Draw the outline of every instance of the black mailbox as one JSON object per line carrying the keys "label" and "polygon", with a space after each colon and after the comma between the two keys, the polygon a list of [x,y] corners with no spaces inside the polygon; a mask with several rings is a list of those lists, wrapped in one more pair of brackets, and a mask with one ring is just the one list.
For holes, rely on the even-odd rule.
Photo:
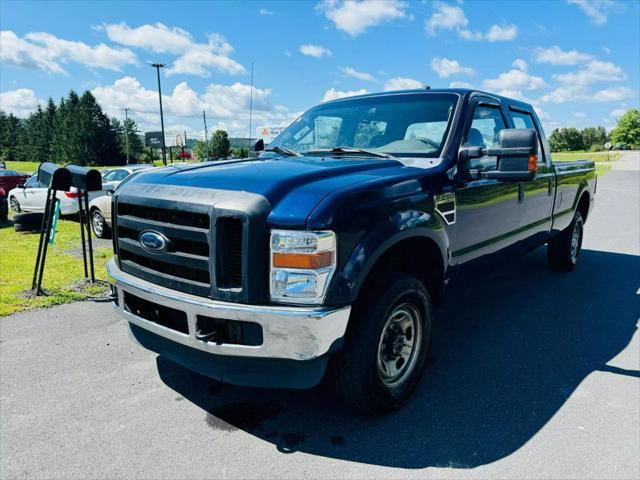
{"label": "black mailbox", "polygon": [[102,190],[102,177],[99,171],[95,169],[90,169],[75,165],[66,165],[65,167],[70,173],[72,186],[84,191],[97,191]]}
{"label": "black mailbox", "polygon": [[71,181],[71,174],[68,169],[56,165],[50,162],[45,162],[40,164],[37,175],[38,182],[47,187],[55,190],[64,191],[69,191],[72,184]]}

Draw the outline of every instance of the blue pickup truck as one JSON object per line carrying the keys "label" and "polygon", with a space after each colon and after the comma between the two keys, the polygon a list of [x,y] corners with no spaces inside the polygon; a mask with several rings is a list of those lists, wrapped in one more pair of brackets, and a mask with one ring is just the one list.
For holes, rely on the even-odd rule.
{"label": "blue pickup truck", "polygon": [[310,109],[283,131],[266,149],[258,140],[251,158],[183,165],[145,171],[124,181],[113,195],[114,257],[107,266],[114,281],[114,306],[127,321],[133,338],[146,348],[202,374],[231,384],[267,387],[312,388],[326,376],[345,401],[363,412],[385,412],[398,407],[408,398],[423,374],[432,338],[433,307],[442,303],[446,292],[513,257],[546,244],[550,267],[565,271],[573,269],[579,258],[585,221],[590,217],[596,186],[594,163],[586,161],[554,164],[541,125],[531,105],[479,90],[425,89],[371,94],[328,102]]}

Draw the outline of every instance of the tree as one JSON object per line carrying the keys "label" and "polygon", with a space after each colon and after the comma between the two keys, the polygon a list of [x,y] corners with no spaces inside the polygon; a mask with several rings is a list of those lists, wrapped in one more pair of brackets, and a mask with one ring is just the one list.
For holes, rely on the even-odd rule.
{"label": "tree", "polygon": [[582,135],[580,131],[575,128],[572,127],[568,128],[560,128],[553,131],[549,138],[550,147],[552,151],[573,150],[579,150],[584,148]]}
{"label": "tree", "polygon": [[231,154],[233,158],[247,158],[249,155],[249,149],[245,147],[237,147],[239,148],[232,149]]}
{"label": "tree", "polygon": [[206,161],[209,156],[209,146],[205,141],[198,140],[194,145],[192,150],[194,157],[202,161]]}
{"label": "tree", "polygon": [[225,158],[229,156],[231,147],[227,132],[223,130],[216,130],[212,136],[211,143],[211,147],[210,147],[214,157],[221,158]]}
{"label": "tree", "polygon": [[125,119],[124,122],[120,122],[117,118],[113,118],[111,121],[112,126],[117,135],[118,150],[123,158],[127,158],[127,147],[129,154],[129,163],[144,163],[141,162],[144,150],[144,146],[142,140],[137,134],[137,130],[138,130],[136,122],[130,118]]}
{"label": "tree", "polygon": [[607,134],[605,128],[601,126],[596,127],[588,127],[583,129],[581,133],[582,133],[583,149],[589,149],[594,146],[602,147],[607,141]]}
{"label": "tree", "polygon": [[24,138],[24,129],[22,121],[12,114],[10,112],[8,115],[1,111],[0,112],[0,157],[4,160],[21,160],[22,149],[20,144],[22,139]]}
{"label": "tree", "polygon": [[616,126],[611,133],[611,139],[614,144],[624,144],[636,146],[640,144],[640,110],[633,108],[629,110],[619,118]]}

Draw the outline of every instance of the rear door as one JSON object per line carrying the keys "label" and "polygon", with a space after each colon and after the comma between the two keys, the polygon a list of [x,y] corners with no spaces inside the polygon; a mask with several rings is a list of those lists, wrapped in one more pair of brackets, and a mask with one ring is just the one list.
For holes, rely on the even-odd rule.
{"label": "rear door", "polygon": [[[457,235],[453,251],[454,263],[462,264],[481,259],[491,261],[496,254],[509,253],[517,241],[516,236],[521,220],[521,204],[518,197],[519,188],[517,183],[485,179],[460,182],[455,189],[457,216]],[[493,99],[483,99],[472,101],[470,109],[472,113],[466,122],[462,146],[498,147],[498,134],[501,129],[508,128],[507,113],[502,106]],[[497,156],[485,156],[471,161],[471,168],[485,172],[497,169]],[[472,262],[479,264],[485,262]]]}
{"label": "rear door", "polygon": [[522,226],[522,235],[528,248],[533,248],[546,242],[551,225],[551,212],[553,204],[555,179],[550,159],[544,148],[544,139],[542,130],[531,112],[519,107],[510,107],[509,112],[514,128],[536,129],[539,138],[538,151],[538,164],[535,178],[521,184],[524,207]]}

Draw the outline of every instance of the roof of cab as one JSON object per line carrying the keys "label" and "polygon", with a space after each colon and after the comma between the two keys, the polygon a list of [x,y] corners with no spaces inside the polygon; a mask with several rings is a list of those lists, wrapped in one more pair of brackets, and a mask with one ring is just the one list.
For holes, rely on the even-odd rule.
{"label": "roof of cab", "polygon": [[450,93],[457,94],[463,97],[473,94],[482,94],[500,100],[499,102],[522,107],[528,110],[532,109],[531,105],[525,102],[511,98],[480,90],[465,88],[432,88],[427,87],[419,89],[413,89],[378,92],[374,92],[361,95],[346,97],[329,101],[324,103],[330,103],[354,99],[369,98],[402,94],[412,94],[421,93],[425,94],[436,93]]}

